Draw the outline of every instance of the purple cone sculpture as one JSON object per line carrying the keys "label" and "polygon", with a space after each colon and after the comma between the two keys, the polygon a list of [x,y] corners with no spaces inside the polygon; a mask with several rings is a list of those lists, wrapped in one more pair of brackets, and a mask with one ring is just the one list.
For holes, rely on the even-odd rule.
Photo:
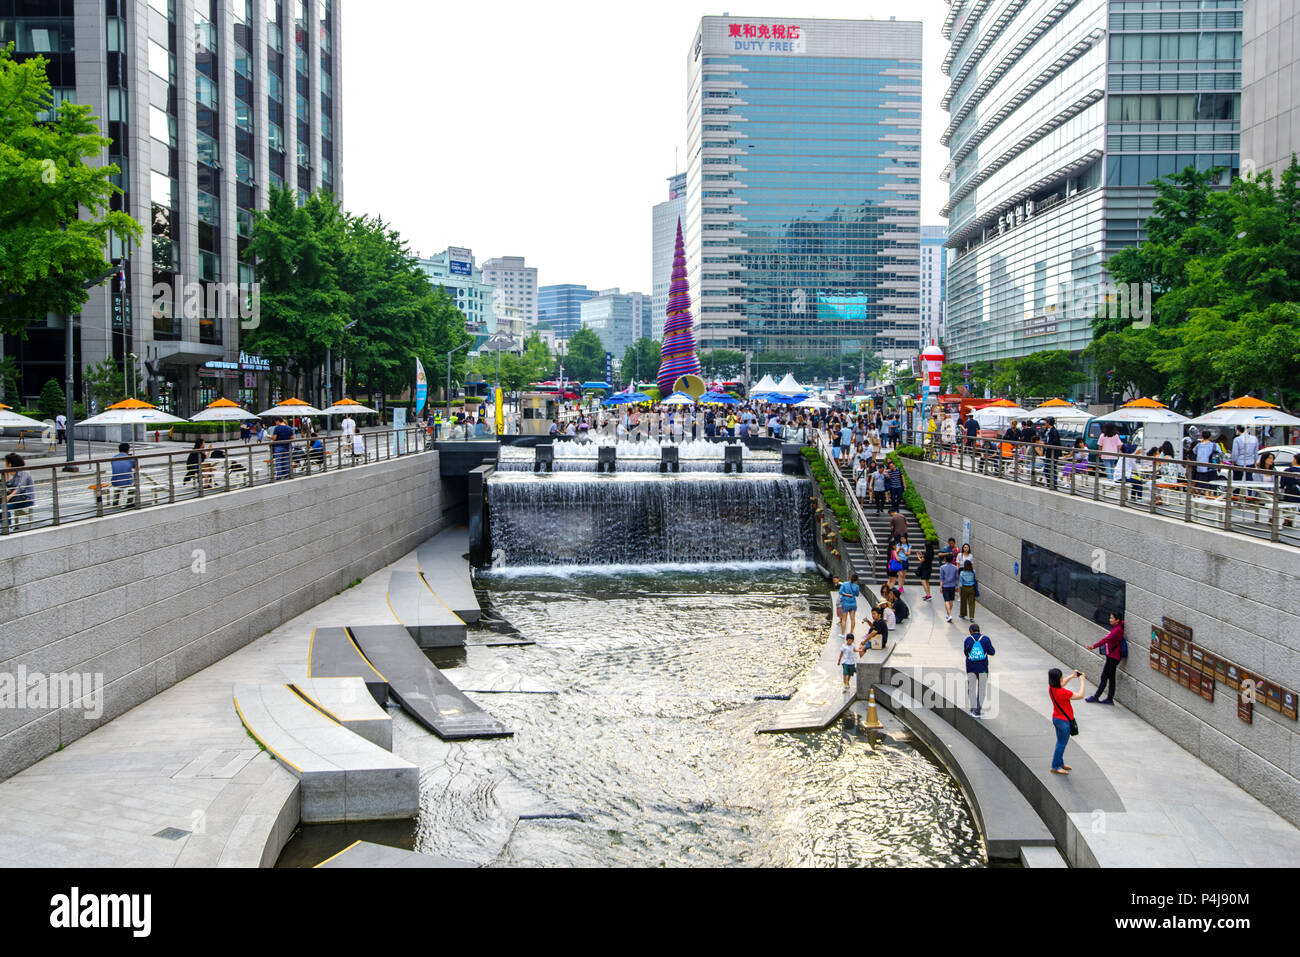
{"label": "purple cone sculpture", "polygon": [[681,221],[679,217],[677,228],[674,257],[661,353],[661,366],[656,381],[661,394],[665,398],[672,392],[674,383],[682,375],[699,374],[701,366],[696,351],[696,343],[693,333]]}

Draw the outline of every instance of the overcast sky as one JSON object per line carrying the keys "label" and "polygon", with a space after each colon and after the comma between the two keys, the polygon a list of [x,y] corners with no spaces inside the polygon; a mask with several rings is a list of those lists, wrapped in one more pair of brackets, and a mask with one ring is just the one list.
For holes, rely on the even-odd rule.
{"label": "overcast sky", "polygon": [[539,270],[539,284],[584,283],[590,287],[651,292],[651,207],[666,198],[666,177],[684,167],[686,59],[700,16],[728,14],[751,19],[902,18],[923,20],[922,223],[938,225],[947,188],[937,180],[947,157],[938,140],[948,116],[938,105],[948,79],[938,70],[946,48],[939,30],[948,7],[944,0],[911,0],[906,4],[876,0],[813,0],[748,8],[736,0],[709,9],[678,0],[633,5],[625,0],[478,3],[417,0],[373,0],[343,4],[343,203],[350,212],[382,215],[423,256],[456,244],[472,248],[479,263],[492,256],[522,255]]}

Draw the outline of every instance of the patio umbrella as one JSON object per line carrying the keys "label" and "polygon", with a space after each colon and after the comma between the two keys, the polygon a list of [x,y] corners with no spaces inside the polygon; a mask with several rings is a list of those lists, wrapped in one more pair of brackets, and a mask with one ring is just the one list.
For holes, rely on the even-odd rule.
{"label": "patio umbrella", "polygon": [[[257,418],[255,414],[241,407],[229,399],[221,398],[211,403],[203,410],[192,416],[190,421],[216,421],[220,422],[243,421]],[[224,425],[222,435],[223,441],[225,436]]]}
{"label": "patio umbrella", "polygon": [[974,412],[974,416],[981,427],[991,427],[985,423],[999,422],[1014,419],[1031,418],[1034,414],[1008,399],[1000,399]]}
{"label": "patio umbrella", "polygon": [[1293,426],[1300,425],[1300,418],[1282,412],[1278,406],[1249,396],[1244,396],[1218,405],[1213,411],[1188,420],[1189,425],[1227,426],[1234,427],[1240,424],[1249,427],[1260,426]]}
{"label": "patio umbrella", "polygon": [[687,393],[678,391],[673,393],[669,396],[662,400],[661,404],[668,405],[695,405],[696,399]]}
{"label": "patio umbrella", "polygon": [[742,404],[740,400],[733,396],[722,392],[709,391],[702,394],[699,399],[700,404],[729,405],[738,405]]}
{"label": "patio umbrella", "polygon": [[305,416],[322,415],[326,413],[309,405],[305,402],[296,398],[290,398],[271,408],[258,413],[259,416]]}
{"label": "patio umbrella", "polygon": [[1041,418],[1052,417],[1060,421],[1078,422],[1093,419],[1095,415],[1077,407],[1064,399],[1052,399],[1029,411],[1032,416]]}
{"label": "patio umbrella", "polygon": [[0,404],[0,428],[45,428],[47,424],[12,411],[9,406]]}
{"label": "patio umbrella", "polygon": [[652,401],[650,397],[640,392],[626,392],[618,393],[602,402],[603,405],[608,406]]}
{"label": "patio umbrella", "polygon": [[151,404],[132,398],[109,406],[104,412],[74,424],[78,426],[87,425],[103,425],[168,424],[185,422],[186,420],[161,411]]}
{"label": "patio umbrella", "polygon": [[829,409],[830,405],[819,399],[815,398],[809,398],[795,404],[795,408]]}
{"label": "patio umbrella", "polygon": [[339,402],[321,411],[325,414],[330,415],[359,414],[378,414],[378,410],[367,407],[359,403],[354,400],[345,398],[338,401]]}
{"label": "patio umbrella", "polygon": [[761,401],[771,404],[784,405],[793,405],[806,400],[810,397],[806,393],[788,394],[770,393],[762,398]]}
{"label": "patio umbrella", "polygon": [[1126,403],[1118,409],[1110,413],[1096,417],[1096,421],[1102,422],[1171,423],[1184,423],[1188,421],[1187,417],[1175,412],[1162,403],[1148,398],[1140,398]]}

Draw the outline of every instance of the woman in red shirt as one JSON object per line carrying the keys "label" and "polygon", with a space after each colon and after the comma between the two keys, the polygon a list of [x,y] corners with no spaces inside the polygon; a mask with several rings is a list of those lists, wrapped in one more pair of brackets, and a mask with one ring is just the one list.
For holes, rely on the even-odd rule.
{"label": "woman in red shirt", "polygon": [[[1105,664],[1096,692],[1085,700],[1094,703],[1113,704],[1117,668],[1123,656],[1122,651],[1124,639],[1124,622],[1118,615],[1112,612],[1109,617],[1110,631],[1100,640],[1090,647],[1094,650],[1104,645]],[[1103,689],[1109,688],[1109,694],[1102,699]]]}
{"label": "woman in red shirt", "polygon": [[[1071,768],[1063,762],[1064,751],[1071,735],[1071,728],[1074,718],[1071,701],[1084,698],[1084,678],[1082,673],[1077,670],[1063,682],[1061,669],[1053,668],[1048,671],[1049,693],[1052,703],[1052,718],[1056,733],[1057,741],[1053,755],[1051,773],[1068,774]],[[1079,682],[1078,690],[1072,693],[1067,686],[1068,682],[1077,678]]]}

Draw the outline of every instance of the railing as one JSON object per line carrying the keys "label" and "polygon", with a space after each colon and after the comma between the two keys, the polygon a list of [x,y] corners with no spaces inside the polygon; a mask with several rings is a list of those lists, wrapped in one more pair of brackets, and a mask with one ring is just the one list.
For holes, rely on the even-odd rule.
{"label": "railing", "polygon": [[816,434],[816,445],[834,479],[836,485],[848,503],[860,533],[859,541],[864,551],[868,553],[872,568],[865,570],[867,574],[872,574],[878,565],[879,546],[871,526],[852,486],[851,480],[844,475],[835,463],[826,432],[818,430]]}
{"label": "railing", "polygon": [[1215,464],[1135,453],[1127,454],[990,438],[957,438],[950,444],[915,431],[906,434],[911,444],[923,447],[925,460],[951,468],[1041,487],[1061,495],[1076,496],[1222,530],[1300,545],[1300,474],[1238,466],[1227,461]]}
{"label": "railing", "polygon": [[8,487],[0,491],[0,535],[52,526],[143,508],[224,493],[416,454],[430,448],[424,428],[412,427],[359,433],[360,451],[355,451],[352,435],[318,436],[323,448],[313,450],[305,436],[286,443],[232,443],[203,449],[206,459],[192,466],[186,460],[193,450],[154,453],[131,452],[132,468],[114,475],[112,458],[76,461],[77,472],[64,472],[65,463],[3,468],[6,482],[12,482],[19,471],[32,474],[34,499],[30,507],[12,507]]}

